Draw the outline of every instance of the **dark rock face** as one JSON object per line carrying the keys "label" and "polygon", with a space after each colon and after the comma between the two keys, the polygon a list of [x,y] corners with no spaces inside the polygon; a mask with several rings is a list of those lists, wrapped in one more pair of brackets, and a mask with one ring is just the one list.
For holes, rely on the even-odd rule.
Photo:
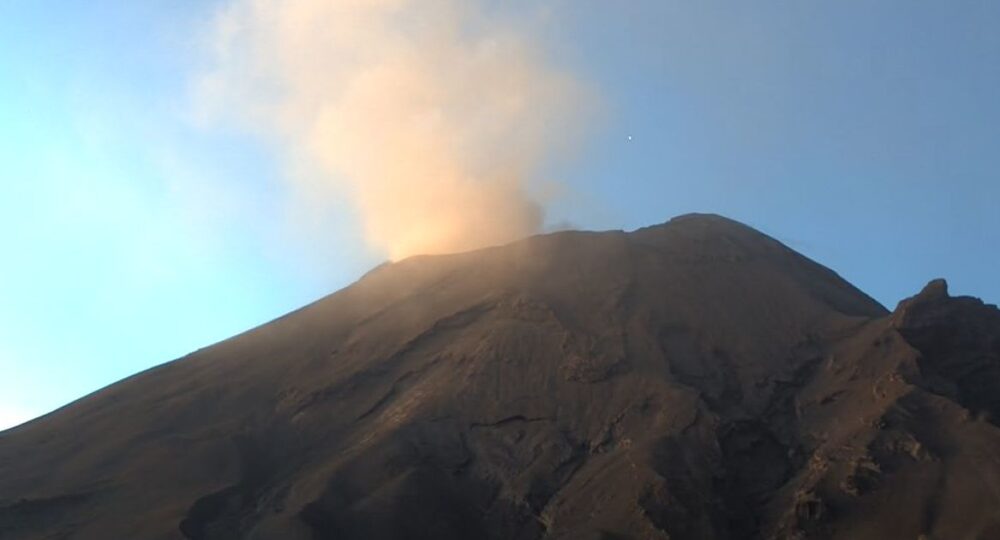
{"label": "dark rock face", "polygon": [[601,539],[1000,538],[1000,311],[971,298],[951,298],[941,281],[889,312],[835,274],[752,229],[720,217],[695,215],[629,233],[560,233],[466,254],[414,258],[378,268],[350,287],[257,329],[122,381],[34,422],[0,434],[0,538],[364,539],[395,538]]}
{"label": "dark rock face", "polygon": [[917,296],[902,302],[893,317],[896,329],[920,354],[918,362],[924,385],[960,404],[972,413],[997,425],[1000,420],[1000,311],[995,306],[987,305],[975,298],[949,298],[944,280],[934,280]]}

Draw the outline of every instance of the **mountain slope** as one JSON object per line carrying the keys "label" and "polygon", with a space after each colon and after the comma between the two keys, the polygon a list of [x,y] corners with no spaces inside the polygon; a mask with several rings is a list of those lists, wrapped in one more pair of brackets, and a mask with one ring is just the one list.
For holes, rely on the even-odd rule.
{"label": "mountain slope", "polygon": [[950,298],[939,281],[891,313],[827,269],[746,226],[717,216],[693,215],[629,233],[557,233],[471,253],[410,259],[378,268],[344,290],[247,333],[117,383],[39,420],[0,434],[0,538],[673,538],[1000,538],[1000,433],[996,425],[1000,379],[1000,314],[972,298]]}

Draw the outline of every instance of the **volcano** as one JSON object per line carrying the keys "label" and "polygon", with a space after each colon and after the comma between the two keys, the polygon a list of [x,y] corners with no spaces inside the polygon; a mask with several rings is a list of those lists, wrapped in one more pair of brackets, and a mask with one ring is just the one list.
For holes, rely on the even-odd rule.
{"label": "volcano", "polygon": [[690,215],[631,232],[561,232],[467,253],[412,258],[378,267],[343,290],[253,330],[119,382],[39,419],[0,434],[0,539],[807,539],[995,539],[1000,530],[1000,310],[971,297],[952,297],[939,279],[891,312],[834,273],[758,231],[716,215]]}

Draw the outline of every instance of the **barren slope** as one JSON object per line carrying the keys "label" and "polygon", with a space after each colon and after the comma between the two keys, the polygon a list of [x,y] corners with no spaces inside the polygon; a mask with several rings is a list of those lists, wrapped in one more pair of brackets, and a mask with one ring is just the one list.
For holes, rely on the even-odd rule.
{"label": "barren slope", "polygon": [[325,538],[716,538],[1000,538],[1000,399],[1000,312],[971,298],[950,298],[939,281],[891,313],[831,272],[752,229],[717,216],[692,215],[630,233],[559,233],[465,254],[413,258],[377,268],[352,286],[262,327],[117,383],[34,422],[0,434],[0,538],[296,539]]}

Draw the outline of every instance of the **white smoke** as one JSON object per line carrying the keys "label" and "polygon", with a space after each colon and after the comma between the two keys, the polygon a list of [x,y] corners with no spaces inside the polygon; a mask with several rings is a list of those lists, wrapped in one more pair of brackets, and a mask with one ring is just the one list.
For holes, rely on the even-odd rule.
{"label": "white smoke", "polygon": [[566,150],[581,130],[592,101],[582,83],[545,63],[540,48],[527,36],[486,17],[475,1],[431,0],[235,0],[220,13],[212,31],[212,67],[198,83],[198,98],[203,113],[214,119],[229,122],[279,142],[292,169],[319,168],[322,181],[289,173],[294,190],[318,199],[344,192],[358,209],[367,243],[394,259],[414,254],[458,251],[506,242],[538,231],[543,219],[542,208],[528,193],[547,156]]}

